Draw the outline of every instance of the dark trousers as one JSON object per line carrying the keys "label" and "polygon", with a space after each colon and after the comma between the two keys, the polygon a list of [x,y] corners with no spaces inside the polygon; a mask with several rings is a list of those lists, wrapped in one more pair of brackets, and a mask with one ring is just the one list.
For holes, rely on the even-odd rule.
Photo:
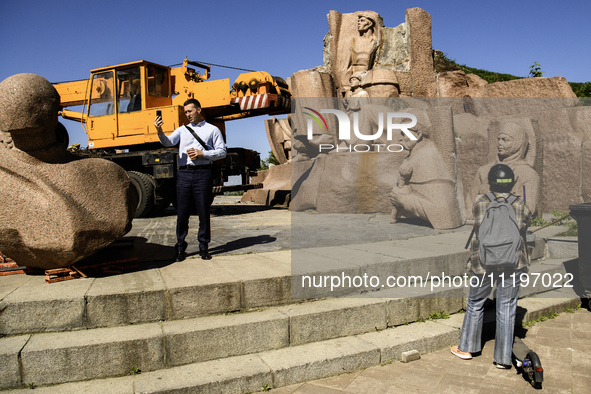
{"label": "dark trousers", "polygon": [[180,252],[186,251],[187,245],[186,239],[189,229],[189,221],[192,208],[195,207],[199,217],[199,225],[198,238],[200,251],[208,249],[208,244],[211,238],[210,223],[210,208],[212,200],[212,190],[213,184],[211,170],[204,167],[204,169],[179,169],[177,176],[177,225],[176,229],[177,237],[176,249]]}

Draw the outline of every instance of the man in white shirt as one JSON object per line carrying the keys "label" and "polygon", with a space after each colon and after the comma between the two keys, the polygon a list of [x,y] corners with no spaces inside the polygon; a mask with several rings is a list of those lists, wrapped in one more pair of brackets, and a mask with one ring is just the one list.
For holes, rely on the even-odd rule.
{"label": "man in white shirt", "polygon": [[[161,116],[157,116],[154,122],[161,143],[167,147],[179,145],[179,152],[177,179],[177,243],[175,247],[175,261],[183,261],[186,257],[187,243],[185,239],[188,233],[190,213],[193,204],[197,209],[199,220],[198,240],[199,244],[199,254],[204,261],[212,258],[207,249],[210,241],[210,207],[212,200],[212,190],[213,186],[212,169],[213,161],[223,159],[226,155],[226,147],[220,130],[215,126],[206,122],[201,115],[201,105],[197,99],[189,99],[184,104],[184,111],[191,124],[187,126],[181,126],[175,130],[167,137],[162,130],[163,122]],[[191,130],[200,138],[202,143],[192,134]]]}

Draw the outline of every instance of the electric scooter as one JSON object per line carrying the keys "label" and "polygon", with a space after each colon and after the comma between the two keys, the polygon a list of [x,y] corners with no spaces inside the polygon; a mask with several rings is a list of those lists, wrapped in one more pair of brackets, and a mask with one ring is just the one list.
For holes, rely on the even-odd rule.
{"label": "electric scooter", "polygon": [[[534,388],[541,389],[543,380],[543,369],[539,358],[537,354],[526,346],[524,342],[519,338],[515,336],[513,348],[513,355],[515,359],[516,366],[522,369],[524,373],[528,376],[530,382]],[[535,245],[535,234],[532,233],[540,229],[526,232],[526,243],[529,245]]]}
{"label": "electric scooter", "polygon": [[532,386],[537,389],[541,389],[543,380],[543,369],[539,358],[537,354],[526,346],[524,342],[519,338],[515,337],[513,348],[513,354],[517,367],[522,369],[527,375]]}

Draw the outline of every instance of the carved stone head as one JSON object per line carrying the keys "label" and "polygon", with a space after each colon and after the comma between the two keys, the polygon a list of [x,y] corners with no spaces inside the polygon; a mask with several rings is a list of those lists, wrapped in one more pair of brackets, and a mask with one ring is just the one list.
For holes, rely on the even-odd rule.
{"label": "carved stone head", "polygon": [[501,161],[524,159],[526,155],[529,143],[527,134],[524,128],[513,122],[502,123],[497,139],[497,146],[498,156]]}
{"label": "carved stone head", "polygon": [[375,26],[375,21],[370,15],[363,13],[358,15],[357,25],[357,29],[360,33],[364,33]]}

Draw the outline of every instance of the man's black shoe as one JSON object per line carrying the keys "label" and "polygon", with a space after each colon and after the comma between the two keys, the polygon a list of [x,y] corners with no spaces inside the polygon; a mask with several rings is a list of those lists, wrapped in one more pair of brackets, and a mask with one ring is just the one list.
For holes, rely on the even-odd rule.
{"label": "man's black shoe", "polygon": [[174,259],[176,262],[180,262],[185,260],[187,256],[186,252],[181,252],[177,251],[175,254]]}
{"label": "man's black shoe", "polygon": [[212,258],[211,254],[207,251],[200,251],[199,254],[203,260],[211,260]]}

